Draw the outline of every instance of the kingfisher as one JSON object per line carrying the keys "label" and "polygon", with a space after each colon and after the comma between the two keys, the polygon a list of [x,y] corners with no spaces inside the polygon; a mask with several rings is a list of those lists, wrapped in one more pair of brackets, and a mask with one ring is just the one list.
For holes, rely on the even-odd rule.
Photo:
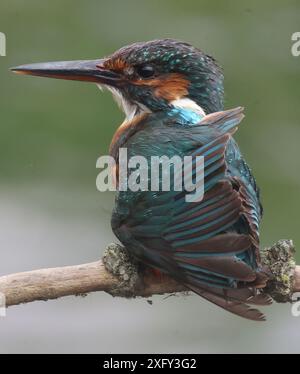
{"label": "kingfisher", "polygon": [[[126,117],[114,135],[110,147],[110,155],[117,160],[121,148],[127,148],[128,158],[139,155],[149,159],[153,156],[181,156],[202,156],[204,160],[203,172],[204,176],[203,196],[201,200],[188,202],[186,198],[187,190],[177,191],[172,183],[169,190],[117,190],[111,222],[113,232],[133,257],[143,264],[173,278],[198,295],[234,314],[256,321],[264,320],[266,316],[252,305],[266,305],[271,303],[271,298],[261,292],[269,277],[261,262],[259,242],[259,226],[263,212],[258,187],[251,171],[241,153],[233,136],[244,116],[242,106],[224,111],[223,102],[224,91],[222,70],[214,58],[188,43],[171,38],[131,44],[102,59],[39,63],[18,66],[12,69],[15,73],[70,80],[92,82],[109,90],[123,110]],[[197,168],[192,167],[190,171],[192,178],[196,178]],[[114,173],[118,185],[118,163]]]}

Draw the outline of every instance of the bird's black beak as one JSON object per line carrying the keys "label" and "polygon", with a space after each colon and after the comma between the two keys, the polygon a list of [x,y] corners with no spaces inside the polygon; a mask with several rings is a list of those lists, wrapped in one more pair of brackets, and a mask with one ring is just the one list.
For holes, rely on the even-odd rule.
{"label": "bird's black beak", "polygon": [[69,61],[56,62],[36,63],[27,65],[23,65],[11,68],[12,71],[18,74],[38,76],[60,79],[82,81],[93,82],[113,86],[118,86],[121,82],[121,75],[106,68],[104,66],[105,59],[100,59],[98,60],[91,60]]}

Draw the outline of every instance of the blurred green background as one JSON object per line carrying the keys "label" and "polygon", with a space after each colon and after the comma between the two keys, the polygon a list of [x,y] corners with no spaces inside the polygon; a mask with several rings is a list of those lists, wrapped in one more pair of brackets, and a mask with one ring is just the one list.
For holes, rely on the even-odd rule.
{"label": "blurred green background", "polygon": [[[92,84],[15,76],[7,68],[20,64],[44,61],[98,58],[134,41],[171,37],[188,41],[216,57],[225,70],[226,108],[242,105],[246,107],[246,117],[236,136],[261,188],[265,212],[261,233],[262,245],[268,245],[281,238],[292,238],[297,246],[300,242],[299,217],[300,158],[299,154],[300,122],[300,59],[291,55],[291,34],[300,30],[300,4],[298,0],[232,1],[203,0],[125,1],[74,1],[0,0],[0,30],[7,36],[7,56],[0,59],[0,274],[43,267],[68,265],[96,260],[109,242],[115,240],[110,229],[110,215],[114,194],[97,192],[95,184],[97,172],[95,165],[98,155],[107,154],[111,137],[123,117],[108,93],[102,93]],[[10,308],[7,317],[0,319],[0,352],[228,352],[300,352],[300,319],[291,316],[290,305],[276,305],[266,309],[268,321],[262,325],[242,320],[196,297],[154,297],[152,307],[145,300],[123,301],[98,292],[84,299],[71,297],[47,303],[41,302]]]}

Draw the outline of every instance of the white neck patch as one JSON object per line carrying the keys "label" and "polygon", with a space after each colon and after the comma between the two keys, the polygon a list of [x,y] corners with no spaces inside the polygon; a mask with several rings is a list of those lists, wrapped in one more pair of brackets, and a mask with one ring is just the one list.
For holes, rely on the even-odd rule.
{"label": "white neck patch", "polygon": [[207,115],[206,114],[202,107],[192,100],[188,98],[180,98],[182,99],[178,99],[171,101],[173,102],[169,103],[175,107],[179,108],[192,110],[198,113],[203,116]]}

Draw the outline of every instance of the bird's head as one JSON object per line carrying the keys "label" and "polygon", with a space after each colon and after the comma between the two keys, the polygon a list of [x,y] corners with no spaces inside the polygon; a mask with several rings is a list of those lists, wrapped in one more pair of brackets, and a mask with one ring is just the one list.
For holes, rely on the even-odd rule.
{"label": "bird's head", "polygon": [[222,110],[223,104],[223,75],[215,60],[198,49],[185,42],[169,39],[137,43],[121,48],[109,56],[99,60],[52,62],[18,66],[11,69],[16,73],[63,79],[94,82],[101,86],[109,89],[121,105],[128,117],[132,117],[139,112],[147,111],[152,112],[162,110],[173,105],[177,105],[183,100],[191,106],[195,105],[199,106],[207,113]]}

